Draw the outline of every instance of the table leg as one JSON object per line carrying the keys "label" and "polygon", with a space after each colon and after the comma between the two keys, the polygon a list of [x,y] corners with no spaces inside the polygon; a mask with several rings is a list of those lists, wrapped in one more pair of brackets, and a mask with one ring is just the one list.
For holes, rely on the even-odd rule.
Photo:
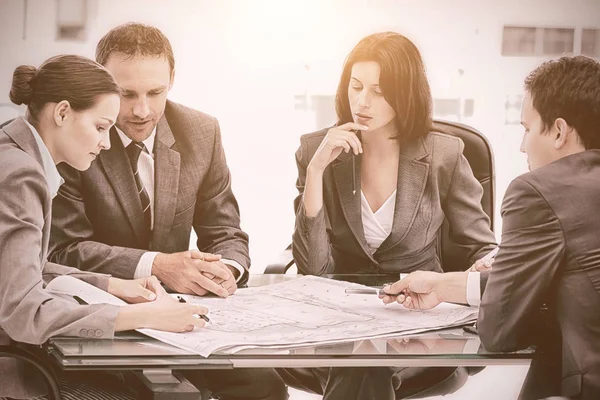
{"label": "table leg", "polygon": [[134,374],[139,380],[137,389],[138,395],[138,399],[142,400],[205,400],[210,399],[206,395],[189,382],[185,377],[176,371],[169,369],[146,369],[141,371],[135,371]]}

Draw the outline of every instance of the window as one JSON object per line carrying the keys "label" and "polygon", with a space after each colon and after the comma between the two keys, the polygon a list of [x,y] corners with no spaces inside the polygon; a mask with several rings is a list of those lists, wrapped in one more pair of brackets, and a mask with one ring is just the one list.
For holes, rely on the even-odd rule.
{"label": "window", "polygon": [[581,54],[592,57],[600,57],[600,29],[582,29],[582,37]]}
{"label": "window", "polygon": [[314,117],[315,127],[318,129],[333,125],[337,120],[337,115],[335,109],[335,95],[315,95],[299,94],[294,96],[295,103],[294,106],[295,110],[307,112],[310,111],[314,113]]}
{"label": "window", "polygon": [[558,28],[543,28],[543,55],[560,55],[566,53],[573,53],[574,41],[574,29]]}
{"label": "window", "polygon": [[472,117],[474,113],[474,99],[444,98],[433,98],[433,111],[434,117],[454,121],[460,121],[464,118]]}
{"label": "window", "polygon": [[86,37],[87,8],[87,4],[86,0],[57,0],[57,39],[60,40],[81,41],[85,41]]}
{"label": "window", "polygon": [[519,125],[521,121],[521,108],[523,100],[524,95],[512,95],[506,97],[505,104],[505,125]]}
{"label": "window", "polygon": [[555,56],[567,53],[573,53],[574,47],[575,29],[571,28],[549,28],[527,27],[505,26],[503,32],[502,56]]}
{"label": "window", "polygon": [[505,56],[531,56],[535,55],[536,29],[535,27],[523,27],[505,26],[503,32],[502,55]]}

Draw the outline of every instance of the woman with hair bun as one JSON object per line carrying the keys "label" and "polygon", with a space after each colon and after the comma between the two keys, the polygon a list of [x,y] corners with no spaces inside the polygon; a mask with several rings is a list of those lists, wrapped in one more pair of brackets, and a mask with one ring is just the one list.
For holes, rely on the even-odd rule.
{"label": "woman with hair bun", "polygon": [[[32,66],[20,66],[15,69],[9,96],[13,103],[27,105],[26,117],[20,117],[0,128],[0,265],[0,344],[8,344],[10,340],[39,346],[53,336],[72,336],[102,338],[112,338],[115,332],[141,328],[151,328],[175,332],[189,331],[204,325],[204,320],[196,318],[208,311],[203,307],[175,301],[163,289],[155,277],[132,280],[124,280],[54,264],[46,261],[51,217],[51,202],[62,182],[55,165],[64,161],[78,170],[86,170],[101,150],[110,148],[109,130],[116,120],[120,106],[120,90],[108,71],[94,61],[76,55],[61,55],[49,59],[37,69]],[[69,275],[87,282],[133,304],[121,307],[107,304],[81,305],[45,291],[45,284],[59,275]],[[46,387],[31,377],[32,371],[10,359],[0,357],[0,396],[23,399],[45,395]],[[96,372],[92,374],[101,385],[94,386],[92,381],[77,382],[77,399],[83,388],[95,398],[132,398],[117,379],[112,386]],[[73,380],[65,375],[61,379],[65,393],[69,393]]]}

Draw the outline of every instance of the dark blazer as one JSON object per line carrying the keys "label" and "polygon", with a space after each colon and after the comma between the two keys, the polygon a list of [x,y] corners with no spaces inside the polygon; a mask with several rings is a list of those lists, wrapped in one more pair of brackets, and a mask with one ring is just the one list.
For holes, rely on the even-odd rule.
{"label": "dark blazer", "polygon": [[[0,250],[0,344],[8,344],[11,340],[33,344],[41,344],[51,337],[60,335],[85,337],[112,338],[114,334],[114,325],[119,307],[108,305],[98,305],[82,306],[47,293],[44,289],[45,284],[58,275],[71,275],[105,290],[108,285],[109,276],[85,272],[46,261],[51,219],[51,197],[42,164],[41,154],[32,132],[21,117],[0,128]],[[32,379],[32,371],[24,364],[11,359],[0,358],[0,397],[28,398],[45,394],[46,390],[43,382]]]}
{"label": "dark blazer", "polygon": [[[295,199],[296,224],[293,236],[292,252],[300,273],[307,274],[346,273],[391,273],[421,270],[441,271],[439,240],[441,226],[445,217],[449,221],[453,238],[467,253],[471,263],[496,247],[495,237],[490,228],[490,221],[480,205],[483,190],[462,153],[463,145],[461,139],[440,133],[431,133],[401,147],[394,218],[392,232],[373,255],[370,251],[365,240],[361,214],[360,175],[362,157],[343,152],[326,170],[323,178],[324,206],[317,216],[309,218],[304,214],[303,196],[307,167],[328,130],[301,136],[301,145],[296,154],[298,173],[297,187],[300,195]],[[352,157],[355,157],[355,185],[357,192],[353,194],[353,167]],[[471,264],[462,267],[467,269]]]}
{"label": "dark blazer", "polygon": [[61,165],[59,169],[65,181],[53,203],[53,216],[50,246],[50,260],[84,270],[106,272],[118,277],[132,278],[140,258],[147,251],[170,253],[188,250],[192,226],[198,237],[197,246],[200,251],[222,254],[223,258],[235,260],[247,270],[250,265],[247,236],[240,228],[239,208],[231,189],[230,173],[226,163],[218,122],[215,118],[167,100],[164,116],[158,122],[154,150],[155,176],[154,228],[150,238],[145,227],[143,214],[128,156],[116,130],[111,130],[111,148],[101,152],[96,162],[85,172],[79,172],[66,165]]}
{"label": "dark blazer", "polygon": [[544,338],[548,334],[532,335],[534,321],[542,303],[546,303],[549,311],[558,323],[562,340],[562,395],[579,399],[600,399],[600,150],[590,150],[563,158],[515,179],[507,189],[502,207],[503,232],[501,244],[483,294],[479,316],[478,329],[483,344],[489,351],[511,351],[523,348]]}

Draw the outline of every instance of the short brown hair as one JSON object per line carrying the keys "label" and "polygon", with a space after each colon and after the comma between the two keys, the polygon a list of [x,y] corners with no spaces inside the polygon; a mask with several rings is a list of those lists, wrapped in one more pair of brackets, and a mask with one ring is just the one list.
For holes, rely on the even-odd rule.
{"label": "short brown hair", "polygon": [[141,56],[160,56],[165,57],[168,61],[172,72],[175,66],[174,54],[170,43],[166,36],[156,27],[151,26],[138,23],[131,22],[116,27],[109,31],[99,42],[96,48],[96,61],[101,64],[105,65],[111,53],[116,52],[122,53],[130,57]]}
{"label": "short brown hair", "polygon": [[525,90],[531,94],[534,109],[540,114],[546,129],[550,128],[557,118],[562,118],[576,130],[583,144],[586,149],[600,149],[600,63],[590,58],[581,56],[566,56],[559,59],[545,62],[531,72],[525,81]]}
{"label": "short brown hair", "polygon": [[424,66],[419,50],[409,39],[402,35],[394,32],[384,32],[370,35],[362,39],[352,50],[346,58],[336,96],[335,105],[339,124],[353,121],[348,96],[348,88],[352,67],[355,63],[365,61],[374,61],[380,65],[380,88],[385,99],[394,110],[396,114],[395,120],[398,131],[396,138],[401,142],[424,136],[430,132],[432,124],[432,104],[431,93]]}
{"label": "short brown hair", "polygon": [[9,94],[10,100],[16,105],[27,104],[29,116],[33,122],[37,122],[38,114],[46,103],[57,103],[65,99],[76,112],[88,109],[95,105],[98,97],[105,94],[120,94],[120,90],[110,73],[104,67],[90,59],[76,55],[60,55],[51,58],[46,61],[38,68],[28,65],[22,65],[16,68],[13,74],[12,85]]}

